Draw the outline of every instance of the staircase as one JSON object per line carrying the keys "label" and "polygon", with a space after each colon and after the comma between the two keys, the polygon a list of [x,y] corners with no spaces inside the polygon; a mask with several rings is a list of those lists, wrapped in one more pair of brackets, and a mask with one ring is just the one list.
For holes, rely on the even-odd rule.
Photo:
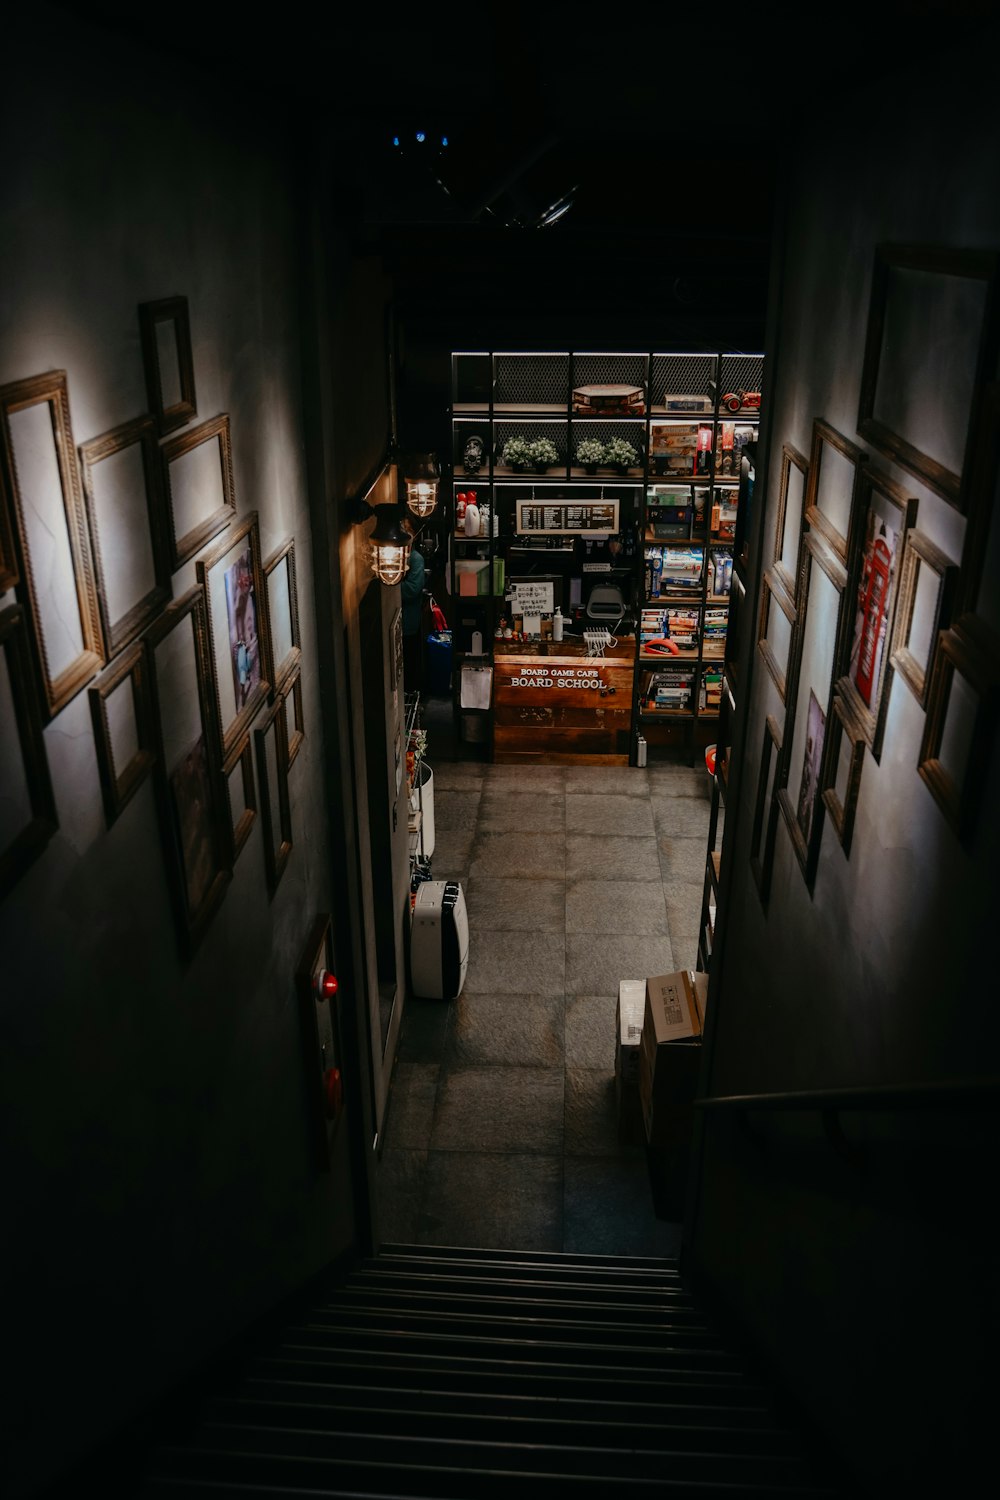
{"label": "staircase", "polygon": [[676,1496],[834,1496],[841,1492],[812,1463],[804,1446],[740,1356],[708,1326],[672,1260],[470,1250],[399,1245],[357,1264],[344,1280],[283,1329],[272,1345],[248,1357],[230,1386],[202,1399],[196,1421],[155,1446],[133,1493],[138,1496],[393,1496],[510,1500],[511,1495],[571,1497],[657,1491]]}

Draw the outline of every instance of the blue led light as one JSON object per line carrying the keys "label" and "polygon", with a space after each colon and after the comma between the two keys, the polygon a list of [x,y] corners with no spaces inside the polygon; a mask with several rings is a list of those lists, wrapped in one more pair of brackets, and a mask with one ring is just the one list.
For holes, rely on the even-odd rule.
{"label": "blue led light", "polygon": [[420,131],[416,132],[416,142],[423,143],[426,138],[424,131]]}
{"label": "blue led light", "polygon": [[449,144],[448,136],[443,136],[441,139],[441,146],[446,148]]}
{"label": "blue led light", "polygon": [[400,139],[398,135],[393,137],[392,143],[395,147],[399,147],[400,143]]}

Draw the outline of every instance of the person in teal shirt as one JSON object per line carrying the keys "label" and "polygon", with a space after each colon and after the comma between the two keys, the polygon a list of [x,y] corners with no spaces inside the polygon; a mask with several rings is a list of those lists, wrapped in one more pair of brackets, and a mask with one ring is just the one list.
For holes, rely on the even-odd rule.
{"label": "person in teal shirt", "polygon": [[[423,644],[422,636],[425,577],[426,571],[424,559],[415,542],[410,546],[407,570],[401,583],[404,685],[406,691],[420,690],[422,684]],[[412,523],[407,520],[404,524],[413,533]]]}

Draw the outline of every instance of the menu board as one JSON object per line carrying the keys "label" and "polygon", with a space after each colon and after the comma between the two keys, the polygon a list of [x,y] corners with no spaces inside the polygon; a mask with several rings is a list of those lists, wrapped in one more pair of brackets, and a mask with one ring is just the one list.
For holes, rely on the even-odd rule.
{"label": "menu board", "polygon": [[533,501],[517,501],[517,533],[522,534],[562,534],[607,535],[617,532],[619,523],[619,504],[618,500],[582,501],[557,500],[544,503]]}

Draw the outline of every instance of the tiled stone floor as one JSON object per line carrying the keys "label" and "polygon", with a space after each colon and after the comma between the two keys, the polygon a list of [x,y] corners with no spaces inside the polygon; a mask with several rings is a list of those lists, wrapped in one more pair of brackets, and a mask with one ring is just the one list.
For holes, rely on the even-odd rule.
{"label": "tiled stone floor", "polygon": [[459,879],[465,890],[470,926],[470,958],[463,994],[453,1002],[410,999],[404,1013],[377,1179],[383,1241],[616,1254],[674,1254],[679,1247],[680,1225],[657,1217],[645,1146],[619,1144],[614,1099],[615,1014],[619,981],[695,965],[708,827],[710,785],[706,770],[682,757],[644,767],[516,767],[435,758],[435,734],[429,727],[428,759],[434,769],[434,878]]}

